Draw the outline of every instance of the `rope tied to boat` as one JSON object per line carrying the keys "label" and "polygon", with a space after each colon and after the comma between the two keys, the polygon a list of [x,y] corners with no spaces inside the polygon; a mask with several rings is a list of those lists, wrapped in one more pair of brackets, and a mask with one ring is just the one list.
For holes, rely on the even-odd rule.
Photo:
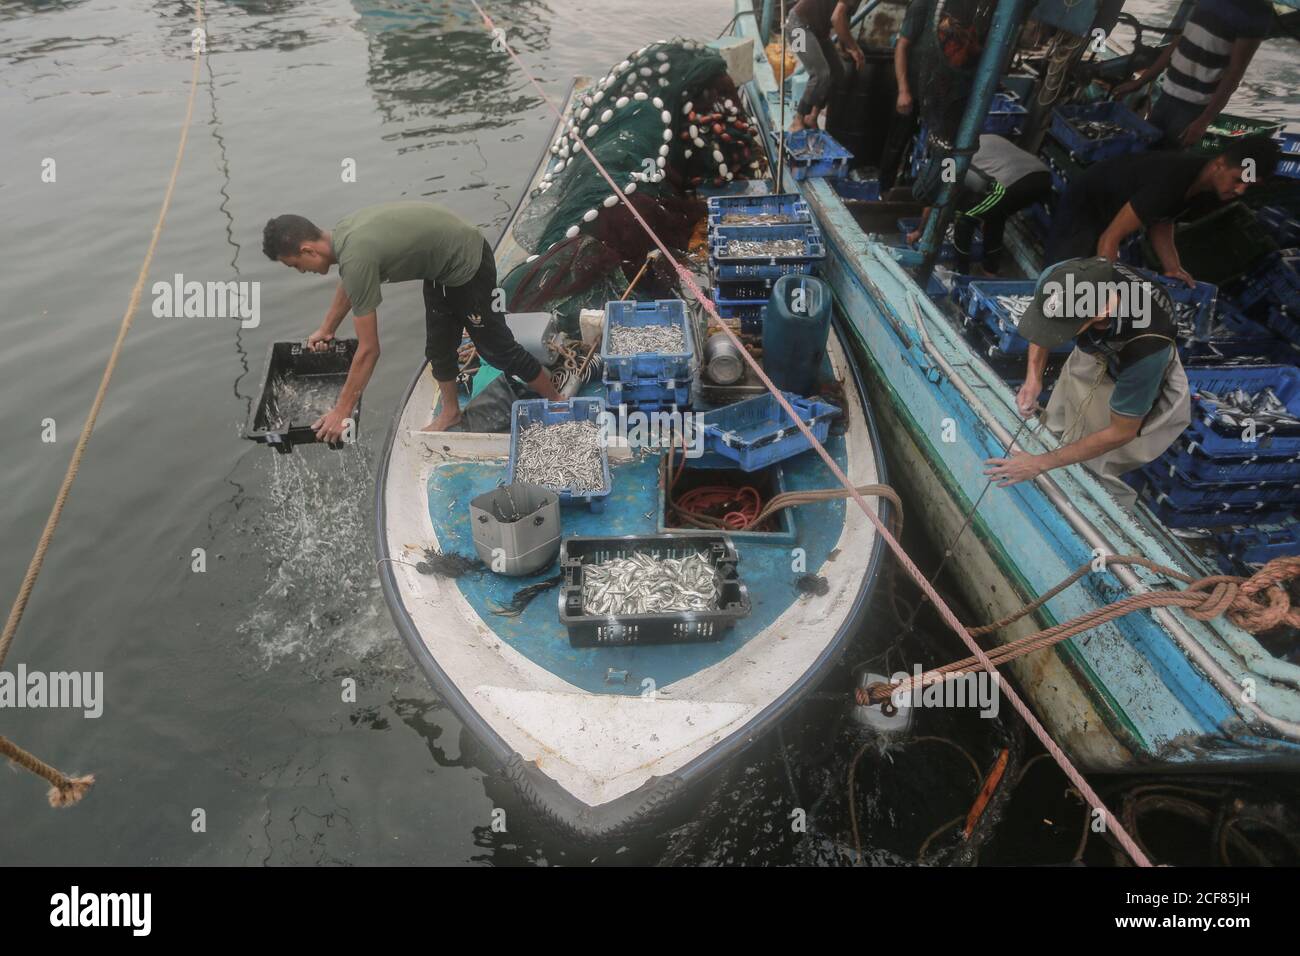
{"label": "rope tied to boat", "polygon": [[[51,509],[0,636],[0,667],[4,663],[22,619],[80,467],[137,310],[177,183],[192,120],[205,44],[197,41],[192,46],[193,64],[185,115],[171,172],[145,254],[97,390]],[[93,776],[70,777],[53,768],[5,738],[0,738],[0,753],[21,767],[51,782],[55,789],[50,795],[51,806],[62,807],[77,803],[94,782]],[[203,30],[205,22],[202,0],[195,0],[195,29]]]}
{"label": "rope tied to boat", "polygon": [[[1208,621],[1220,616],[1253,635],[1284,625],[1300,629],[1300,607],[1294,606],[1286,584],[1300,577],[1300,556],[1278,557],[1250,576],[1214,575],[1197,578],[1138,555],[1107,555],[1102,558],[1105,569],[1115,565],[1139,566],[1187,585],[1182,590],[1156,590],[1130,595],[986,652],[994,664],[1002,664],[1055,644],[1131,613],[1162,607],[1179,609],[1195,620]],[[889,703],[894,695],[942,681],[950,674],[969,671],[981,662],[972,656],[894,683],[880,682],[855,690],[855,701],[862,706]],[[1096,568],[1090,560],[1042,596],[994,623],[967,629],[973,637],[994,633],[1031,614]]]}

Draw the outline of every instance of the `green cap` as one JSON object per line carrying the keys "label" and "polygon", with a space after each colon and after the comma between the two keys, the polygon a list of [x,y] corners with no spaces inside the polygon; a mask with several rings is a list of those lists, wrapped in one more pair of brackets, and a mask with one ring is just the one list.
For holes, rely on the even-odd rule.
{"label": "green cap", "polygon": [[1090,317],[1077,315],[1066,299],[1069,290],[1088,283],[1129,282],[1132,274],[1126,275],[1118,270],[1111,261],[1103,257],[1089,257],[1064,260],[1044,270],[1038,279],[1033,299],[1021,317],[1017,329],[1020,335],[1032,343],[1050,349],[1066,343],[1075,337]]}

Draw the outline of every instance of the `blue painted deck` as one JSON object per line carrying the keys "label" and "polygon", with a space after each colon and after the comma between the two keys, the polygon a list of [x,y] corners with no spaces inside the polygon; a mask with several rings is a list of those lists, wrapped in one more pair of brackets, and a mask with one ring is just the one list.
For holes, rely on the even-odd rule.
{"label": "blue painted deck", "polygon": [[[518,589],[556,574],[558,562],[532,577],[509,578],[491,574],[470,574],[456,581],[464,596],[496,634],[535,663],[568,682],[591,693],[635,695],[641,693],[641,679],[650,676],[660,688],[722,661],[767,627],[799,597],[793,582],[803,573],[791,571],[793,546],[805,549],[807,570],[815,572],[829,557],[840,536],[845,516],[845,503],[841,500],[799,506],[795,545],[748,540],[746,535],[732,535],[740,557],[739,572],[750,593],[752,612],[719,641],[699,644],[632,647],[572,648],[558,616],[558,589],[539,596],[519,618],[493,614],[493,608],[508,601]],[[648,455],[610,467],[613,487],[603,514],[572,506],[562,510],[564,535],[656,534],[659,505],[658,456]],[[441,465],[430,474],[428,493],[430,515],[442,550],[471,556],[475,554],[467,502],[505,481],[505,462],[469,462]],[[785,462],[782,475],[788,490],[806,490],[838,486],[832,474],[815,454],[807,452]],[[841,468],[848,468],[844,436],[832,435],[825,445]],[[606,682],[609,669],[629,671],[626,682]],[[868,554],[847,557],[866,563]]]}

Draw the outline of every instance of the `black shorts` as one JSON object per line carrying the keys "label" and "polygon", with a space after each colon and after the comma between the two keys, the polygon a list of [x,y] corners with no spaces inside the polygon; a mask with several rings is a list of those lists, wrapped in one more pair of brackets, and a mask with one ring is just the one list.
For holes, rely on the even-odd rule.
{"label": "black shorts", "polygon": [[535,357],[517,343],[506,322],[504,312],[493,309],[498,302],[504,305],[504,294],[497,295],[498,284],[493,251],[485,239],[480,266],[469,282],[459,286],[447,286],[425,279],[423,290],[426,309],[426,356],[430,364],[434,378],[440,382],[454,381],[458,372],[457,350],[466,331],[481,357],[495,367],[526,382],[533,380],[541,371],[541,365]]}

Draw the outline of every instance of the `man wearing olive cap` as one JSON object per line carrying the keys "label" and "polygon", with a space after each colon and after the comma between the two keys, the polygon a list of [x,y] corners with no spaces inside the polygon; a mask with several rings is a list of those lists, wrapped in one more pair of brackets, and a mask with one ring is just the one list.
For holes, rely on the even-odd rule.
{"label": "man wearing olive cap", "polygon": [[1137,495],[1119,476],[1157,459],[1179,437],[1190,422],[1190,396],[1187,378],[1176,351],[1174,306],[1161,286],[1135,270],[1101,257],[1066,260],[1042,272],[1032,302],[1020,320],[1018,332],[1030,342],[1027,377],[1016,398],[1021,415],[1031,415],[1043,388],[1043,373],[1050,350],[1075,338],[1075,347],[1063,367],[1044,414],[1044,424],[1060,438],[1057,450],[1035,455],[1014,448],[1009,458],[991,458],[984,473],[1004,487],[1028,480],[1051,469],[1082,462],[1126,509],[1133,507]]}

